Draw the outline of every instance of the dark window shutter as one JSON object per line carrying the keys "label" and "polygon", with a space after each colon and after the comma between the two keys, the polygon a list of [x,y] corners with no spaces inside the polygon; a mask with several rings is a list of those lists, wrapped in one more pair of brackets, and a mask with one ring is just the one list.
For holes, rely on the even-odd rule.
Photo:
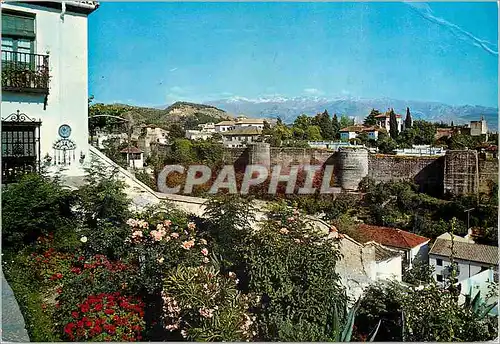
{"label": "dark window shutter", "polygon": [[9,14],[2,14],[2,35],[25,37],[30,38],[35,38],[35,22],[33,17],[27,17]]}

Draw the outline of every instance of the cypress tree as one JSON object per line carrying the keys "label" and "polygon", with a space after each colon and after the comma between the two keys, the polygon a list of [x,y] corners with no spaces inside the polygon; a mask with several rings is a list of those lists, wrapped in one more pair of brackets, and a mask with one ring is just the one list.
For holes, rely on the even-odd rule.
{"label": "cypress tree", "polygon": [[390,127],[390,137],[395,140],[399,133],[398,130],[396,115],[392,107],[389,113],[390,117],[389,121]]}
{"label": "cypress tree", "polygon": [[319,122],[318,124],[320,128],[321,135],[323,139],[331,140],[334,139],[334,132],[332,122],[326,109],[319,117]]}
{"label": "cypress tree", "polygon": [[404,124],[405,124],[405,129],[409,129],[411,128],[413,123],[412,122],[412,118],[410,112],[409,107],[407,107],[406,112],[406,116]]}
{"label": "cypress tree", "polygon": [[364,124],[368,126],[372,126],[376,124],[376,116],[380,114],[380,113],[378,110],[374,109],[372,109],[369,115],[365,118],[364,123]]}
{"label": "cypress tree", "polygon": [[338,134],[340,129],[340,124],[339,122],[336,114],[334,114],[332,120],[332,125],[333,135],[334,139],[338,138]]}

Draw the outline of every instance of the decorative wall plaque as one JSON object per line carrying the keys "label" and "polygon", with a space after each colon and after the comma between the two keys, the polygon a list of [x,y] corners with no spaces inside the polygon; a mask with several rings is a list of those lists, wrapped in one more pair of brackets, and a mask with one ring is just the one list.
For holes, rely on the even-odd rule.
{"label": "decorative wall plaque", "polygon": [[54,156],[53,161],[54,165],[71,165],[71,163],[75,161],[76,157],[75,156],[76,145],[74,141],[68,138],[71,134],[71,128],[68,124],[63,124],[58,128],[58,133],[61,138],[54,142],[53,146],[54,152]]}

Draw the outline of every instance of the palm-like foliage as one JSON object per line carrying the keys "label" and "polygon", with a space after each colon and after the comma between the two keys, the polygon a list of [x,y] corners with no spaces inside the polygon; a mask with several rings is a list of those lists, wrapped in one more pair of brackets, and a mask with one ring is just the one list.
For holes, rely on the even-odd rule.
{"label": "palm-like foliage", "polygon": [[465,299],[464,307],[474,313],[476,317],[480,320],[480,319],[484,319],[497,304],[495,302],[488,304],[481,298],[481,293],[479,290],[476,295],[472,298],[473,291],[472,286],[469,292]]}

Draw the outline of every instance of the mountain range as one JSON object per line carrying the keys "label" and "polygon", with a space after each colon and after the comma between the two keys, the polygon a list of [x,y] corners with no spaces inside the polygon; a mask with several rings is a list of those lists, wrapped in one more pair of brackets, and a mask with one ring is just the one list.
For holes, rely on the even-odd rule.
{"label": "mountain range", "polygon": [[483,115],[491,131],[497,131],[498,125],[498,108],[475,105],[467,105],[455,106],[437,102],[404,100],[386,98],[370,99],[347,97],[329,99],[320,97],[296,97],[292,98],[278,97],[251,99],[240,97],[233,98],[223,99],[205,102],[206,105],[214,106],[234,115],[243,114],[250,117],[280,118],[286,123],[291,123],[300,114],[314,115],[327,110],[332,116],[335,112],[338,116],[345,114],[359,122],[363,120],[373,107],[383,112],[392,107],[396,113],[405,116],[407,107],[409,107],[413,119],[422,119],[433,122],[438,122],[442,121],[446,123],[464,124],[474,120],[479,120]]}

